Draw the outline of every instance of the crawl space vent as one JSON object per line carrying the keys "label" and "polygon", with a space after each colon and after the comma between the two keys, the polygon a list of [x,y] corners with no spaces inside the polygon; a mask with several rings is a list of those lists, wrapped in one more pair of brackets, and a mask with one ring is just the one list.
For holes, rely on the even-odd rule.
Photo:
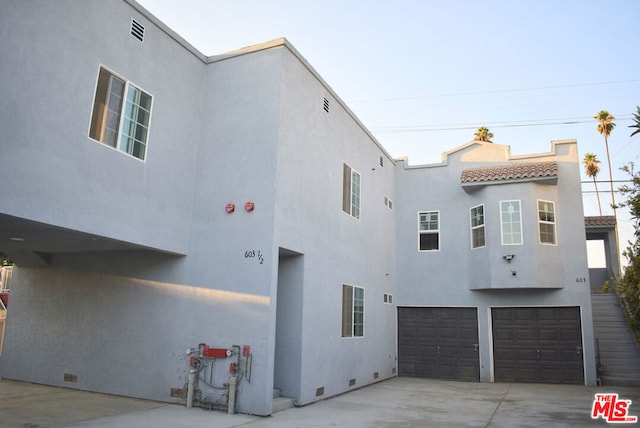
{"label": "crawl space vent", "polygon": [[145,32],[144,26],[137,21],[133,18],[131,20],[131,25],[130,32],[131,36],[143,43],[144,40],[144,30]]}

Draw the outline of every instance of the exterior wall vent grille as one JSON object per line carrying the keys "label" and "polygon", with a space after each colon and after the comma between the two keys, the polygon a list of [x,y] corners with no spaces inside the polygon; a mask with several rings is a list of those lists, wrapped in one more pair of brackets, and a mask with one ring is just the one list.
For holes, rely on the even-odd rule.
{"label": "exterior wall vent grille", "polygon": [[329,101],[325,96],[324,101],[323,109],[328,113],[329,111]]}
{"label": "exterior wall vent grille", "polygon": [[144,40],[144,33],[145,29],[144,26],[137,21],[133,18],[131,20],[130,35],[141,42],[145,41]]}

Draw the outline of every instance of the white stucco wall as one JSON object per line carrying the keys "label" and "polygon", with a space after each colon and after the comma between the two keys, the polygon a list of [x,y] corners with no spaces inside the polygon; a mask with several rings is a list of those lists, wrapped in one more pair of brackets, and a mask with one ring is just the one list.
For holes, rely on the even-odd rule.
{"label": "white stucco wall", "polygon": [[[481,381],[493,381],[492,370],[490,308],[502,306],[577,306],[581,308],[586,383],[595,385],[591,307],[588,281],[578,282],[581,278],[588,278],[577,150],[576,142],[572,140],[552,143],[550,153],[511,157],[508,147],[484,143],[471,143],[445,154],[442,164],[412,167],[399,163],[396,172],[397,205],[403,207],[398,212],[396,245],[397,251],[397,285],[399,306],[461,306],[478,308],[480,371]],[[557,184],[539,184],[535,182],[499,182],[466,193],[459,180],[463,169],[507,164],[511,162],[541,162],[557,160],[559,170]],[[503,200],[521,200],[523,245],[501,245],[499,202]],[[440,251],[418,252],[418,211],[440,210]],[[555,202],[558,245],[541,245],[538,241],[537,205],[538,198]],[[471,249],[469,209],[484,203],[486,238],[486,248]],[[503,257],[508,254],[515,254],[513,261],[507,264]]]}
{"label": "white stucco wall", "polygon": [[[0,21],[0,49],[3,53],[0,75],[3,81],[3,101],[0,105],[2,156],[0,160],[4,189],[0,198],[1,213],[177,253],[184,253],[188,244],[189,224],[183,220],[190,215],[197,147],[201,134],[198,112],[202,102],[203,63],[175,42],[124,2],[42,2],[4,2]],[[88,138],[94,94],[100,65],[104,66],[152,95],[154,102],[146,163]],[[146,25],[146,38],[143,44],[129,35],[129,27],[132,16]]]}
{"label": "white stucco wall", "polygon": [[[301,346],[300,390],[295,398],[300,405],[392,376],[395,368],[395,306],[383,303],[384,293],[394,293],[394,254],[395,212],[384,205],[384,198],[394,198],[394,163],[361,126],[332,91],[291,52],[283,56],[281,127],[278,162],[275,245],[304,255],[304,273],[301,283],[302,293],[295,305],[302,305]],[[365,337],[341,338],[343,284],[363,287],[365,295]],[[361,175],[361,219],[355,219],[342,211],[343,167],[345,163]],[[323,387],[324,394],[316,397],[316,390]],[[329,103],[329,112],[324,111],[325,97]],[[349,386],[350,379],[355,379],[355,385]]]}
{"label": "white stucco wall", "polygon": [[[157,251],[54,254],[47,268],[18,267],[15,274],[0,376],[36,382],[174,402],[169,390],[185,386],[189,366],[185,350],[203,343],[216,347],[251,345],[252,380],[239,383],[238,411],[269,415],[273,386],[304,404],[396,375],[396,305],[477,307],[479,313],[481,380],[491,382],[490,307],[516,305],[576,305],[582,308],[587,382],[595,379],[588,283],[575,283],[575,277],[588,277],[576,146],[572,141],[554,145],[552,154],[512,158],[504,146],[488,145],[451,151],[442,165],[413,168],[394,162],[322,79],[286,40],[241,52],[207,59],[129,1],[8,3],[0,16],[0,50],[7,55],[0,65],[4,96],[0,105],[0,173],[5,191],[0,196],[0,213],[128,242]],[[89,139],[88,132],[98,70],[101,64],[154,96],[147,159],[143,162]],[[458,183],[462,168],[538,160],[558,160],[560,171],[557,185],[522,183],[490,186],[466,193]],[[526,243],[514,252],[514,278],[504,262],[496,213],[499,200],[522,199]],[[364,337],[341,338],[342,284],[365,289]],[[536,223],[531,215],[537,197],[556,201],[559,246],[539,248]],[[418,253],[417,212],[424,210],[441,211],[441,252]],[[358,220],[342,212],[343,166],[345,162],[361,175],[361,214]],[[470,250],[468,225],[469,207],[486,204],[488,248]],[[127,33],[132,15],[146,25],[144,44]],[[77,383],[64,383],[64,373],[77,375]],[[393,295],[393,304],[383,303],[384,293]],[[243,209],[248,201],[255,203],[253,212]],[[224,210],[228,203],[235,204],[235,213]]]}

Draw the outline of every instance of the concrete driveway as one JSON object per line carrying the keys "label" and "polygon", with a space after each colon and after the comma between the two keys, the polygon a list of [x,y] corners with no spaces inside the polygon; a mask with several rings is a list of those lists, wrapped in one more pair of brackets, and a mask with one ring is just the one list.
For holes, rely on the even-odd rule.
{"label": "concrete driveway", "polygon": [[244,427],[250,428],[325,427],[395,427],[399,428],[422,427],[563,427],[608,426],[604,418],[592,419],[591,414],[595,393],[617,393],[620,400],[632,400],[627,416],[640,416],[640,388],[624,387],[594,387],[530,384],[483,384],[408,378],[395,378],[306,406],[287,410],[268,417],[262,417],[186,408],[182,406],[5,380],[0,380],[0,428],[43,428],[66,427],[78,428],[167,427],[173,428],[203,426],[221,428]]}

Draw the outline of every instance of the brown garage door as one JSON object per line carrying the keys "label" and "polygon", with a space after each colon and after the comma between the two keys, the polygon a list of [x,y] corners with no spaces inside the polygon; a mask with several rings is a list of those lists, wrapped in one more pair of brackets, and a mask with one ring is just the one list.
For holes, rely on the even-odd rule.
{"label": "brown garage door", "polygon": [[471,381],[479,381],[478,331],[477,308],[470,308],[398,307],[398,368],[399,376],[430,378]]}
{"label": "brown garage door", "polygon": [[521,307],[519,308],[492,308],[494,364],[495,382],[522,382],[584,384],[580,307]]}

